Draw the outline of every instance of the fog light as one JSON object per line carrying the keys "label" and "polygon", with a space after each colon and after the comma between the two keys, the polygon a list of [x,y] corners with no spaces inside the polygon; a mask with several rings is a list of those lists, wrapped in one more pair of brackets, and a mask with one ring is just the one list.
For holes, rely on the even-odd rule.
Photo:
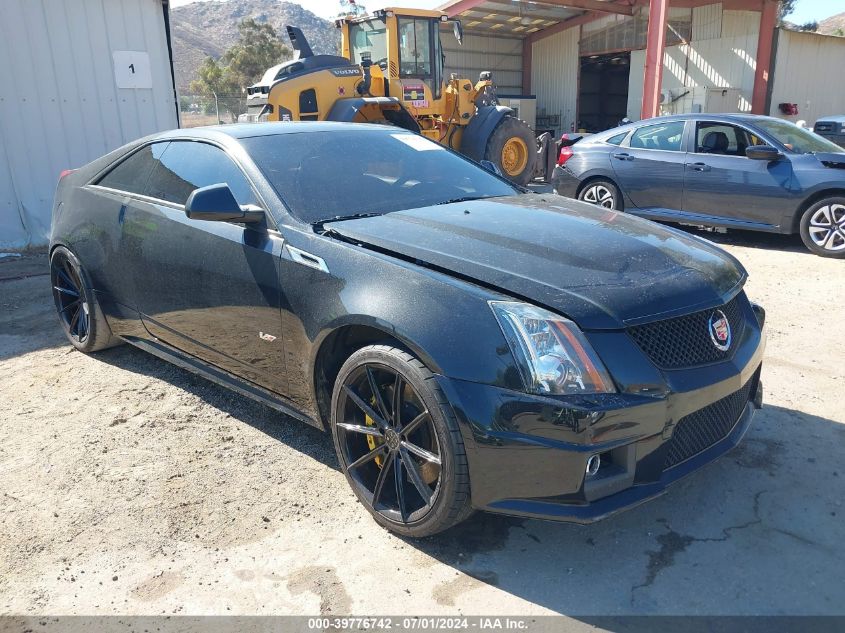
{"label": "fog light", "polygon": [[599,454],[595,454],[590,457],[587,462],[586,469],[586,476],[592,476],[596,475],[600,468],[601,464],[601,458]]}

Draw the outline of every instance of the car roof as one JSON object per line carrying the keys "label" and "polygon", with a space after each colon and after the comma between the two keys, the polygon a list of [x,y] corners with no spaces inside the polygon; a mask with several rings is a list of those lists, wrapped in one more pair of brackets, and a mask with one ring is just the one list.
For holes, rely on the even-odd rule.
{"label": "car roof", "polygon": [[157,134],[150,138],[157,140],[166,140],[172,138],[189,138],[201,140],[215,140],[220,141],[226,138],[239,139],[295,133],[304,133],[347,130],[347,131],[374,130],[395,133],[405,131],[400,128],[381,125],[325,121],[321,122],[303,121],[283,122],[239,123],[235,124],[176,129]]}
{"label": "car roof", "polygon": [[692,120],[703,120],[715,122],[753,124],[758,121],[777,121],[781,122],[785,120],[763,115],[759,115],[743,113],[683,113],[685,114],[666,115],[635,121],[613,128],[599,132],[592,135],[598,143],[602,139],[645,126],[674,122]]}
{"label": "car roof", "polygon": [[838,122],[840,123],[845,122],[845,115],[834,115],[832,116],[819,117],[816,122]]}

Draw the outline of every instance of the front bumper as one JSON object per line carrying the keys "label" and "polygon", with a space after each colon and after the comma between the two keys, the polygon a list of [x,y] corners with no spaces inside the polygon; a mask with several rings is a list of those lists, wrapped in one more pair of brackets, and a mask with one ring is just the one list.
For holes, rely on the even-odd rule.
{"label": "front bumper", "polygon": [[[739,443],[750,425],[755,410],[762,406],[761,368],[765,337],[760,329],[746,328],[746,335],[732,360],[710,366],[674,372],[659,372],[638,383],[626,383],[620,393],[578,398],[550,398],[440,377],[439,382],[450,401],[462,428],[469,465],[473,505],[478,509],[510,515],[582,523],[593,522],[661,495],[668,485],[721,456]],[[689,450],[690,427],[710,414],[727,418],[718,435],[710,431],[698,435],[699,445]],[[585,473],[589,457],[599,454],[603,465],[592,478]],[[609,334],[605,343],[618,351],[623,345],[623,338],[611,339]],[[636,365],[629,354],[622,354],[626,366]],[[679,442],[687,452],[679,455]],[[594,344],[601,355],[601,342]],[[725,402],[732,408],[726,415]]]}

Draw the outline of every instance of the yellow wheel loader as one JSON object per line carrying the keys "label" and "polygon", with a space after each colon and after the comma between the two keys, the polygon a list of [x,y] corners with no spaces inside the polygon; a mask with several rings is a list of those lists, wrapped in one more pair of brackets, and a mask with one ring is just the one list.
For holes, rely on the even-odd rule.
{"label": "yellow wheel loader", "polygon": [[511,109],[498,104],[491,72],[482,72],[477,83],[454,75],[444,77],[444,55],[440,35],[441,23],[452,22],[455,38],[462,44],[462,25],[439,11],[404,9],[385,9],[368,16],[338,19],[337,24],[342,33],[342,56],[314,55],[301,30],[290,25],[286,28],[296,55],[294,59],[269,69],[258,83],[248,88],[247,113],[239,117],[239,121],[338,121],[389,124],[405,128],[458,151],[477,162],[487,161],[510,180],[523,185],[538,177],[548,179],[556,157],[548,134],[538,140],[529,126],[514,116]]}

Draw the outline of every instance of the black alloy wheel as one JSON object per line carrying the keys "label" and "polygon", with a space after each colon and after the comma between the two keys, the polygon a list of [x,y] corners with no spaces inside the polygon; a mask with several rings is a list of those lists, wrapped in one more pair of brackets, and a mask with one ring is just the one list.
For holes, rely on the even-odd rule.
{"label": "black alloy wheel", "polygon": [[53,250],[50,259],[50,276],[54,301],[63,331],[72,345],[82,352],[89,353],[121,344],[121,340],[113,335],[80,263],[76,256],[69,250],[61,245]]}
{"label": "black alloy wheel", "polygon": [[77,345],[84,345],[90,336],[90,306],[87,299],[80,273],[65,250],[55,252],[51,260],[51,280],[54,299],[61,323],[69,339]]}
{"label": "black alloy wheel", "polygon": [[353,490],[377,521],[389,529],[407,536],[424,536],[438,532],[465,518],[470,512],[466,460],[462,441],[454,419],[444,413],[443,398],[433,379],[421,383],[419,374],[431,376],[419,361],[402,350],[385,346],[371,346],[355,353],[341,370],[334,392],[332,428],[340,464]]}

